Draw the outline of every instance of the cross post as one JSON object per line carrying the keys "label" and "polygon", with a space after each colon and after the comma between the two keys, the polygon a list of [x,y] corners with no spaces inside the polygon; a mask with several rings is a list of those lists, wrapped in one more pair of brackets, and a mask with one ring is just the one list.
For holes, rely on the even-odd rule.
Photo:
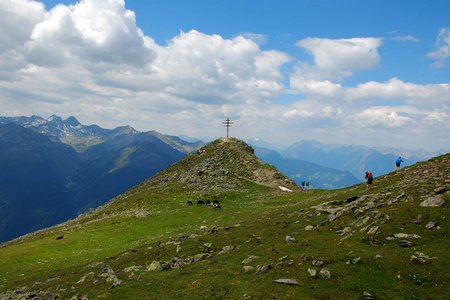
{"label": "cross post", "polygon": [[229,128],[232,127],[233,123],[234,122],[227,117],[228,118],[224,121],[223,122],[224,125],[227,129],[227,139],[229,136]]}

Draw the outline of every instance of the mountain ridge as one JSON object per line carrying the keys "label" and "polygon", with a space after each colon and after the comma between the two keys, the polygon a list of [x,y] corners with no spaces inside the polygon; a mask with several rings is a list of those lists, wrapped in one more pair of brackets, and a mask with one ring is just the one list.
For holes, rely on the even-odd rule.
{"label": "mountain ridge", "polygon": [[[0,267],[0,295],[4,297],[23,297],[33,294],[39,297],[109,297],[127,299],[140,298],[328,298],[390,298],[429,297],[439,299],[450,285],[448,277],[449,245],[450,229],[446,221],[450,215],[447,206],[450,199],[450,153],[376,178],[373,187],[369,189],[363,184],[335,191],[313,191],[288,193],[248,180],[246,185],[238,189],[226,187],[214,190],[197,191],[197,186],[169,184],[160,178],[155,182],[147,181],[102,206],[71,221],[33,234],[0,247],[0,255],[6,260]],[[168,171],[159,172],[159,177],[194,169],[209,159],[205,154],[192,154],[191,158]],[[221,210],[203,205],[187,205],[189,199],[220,200]],[[233,168],[239,169],[242,163],[235,160]],[[206,154],[214,155],[214,150],[206,147]],[[292,287],[277,282],[292,282]]]}

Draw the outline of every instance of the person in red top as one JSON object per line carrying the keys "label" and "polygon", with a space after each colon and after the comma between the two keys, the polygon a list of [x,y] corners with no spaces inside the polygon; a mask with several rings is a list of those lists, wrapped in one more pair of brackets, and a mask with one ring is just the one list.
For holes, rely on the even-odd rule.
{"label": "person in red top", "polygon": [[368,189],[372,186],[373,180],[373,176],[371,172],[367,171],[365,173],[365,178],[367,181],[366,180],[367,188]]}

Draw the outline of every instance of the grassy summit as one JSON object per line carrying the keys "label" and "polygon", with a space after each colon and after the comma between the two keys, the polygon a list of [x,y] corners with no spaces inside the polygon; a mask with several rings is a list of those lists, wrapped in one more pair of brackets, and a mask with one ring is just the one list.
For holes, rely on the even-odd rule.
{"label": "grassy summit", "polygon": [[[450,154],[375,179],[374,187],[369,190],[362,184],[345,189],[330,191],[316,190],[301,192],[284,175],[255,158],[250,147],[236,139],[220,139],[208,145],[204,154],[193,154],[97,209],[76,219],[13,241],[0,248],[0,299],[29,297],[33,294],[45,299],[59,297],[72,299],[107,297],[118,299],[176,299],[257,299],[264,298],[287,299],[312,299],[323,298],[346,299],[377,298],[444,299],[450,291],[450,231],[448,227],[450,195]],[[196,199],[221,201],[222,210],[195,204]],[[278,279],[289,279],[299,285],[276,284]],[[279,185],[294,189],[293,193],[281,192]],[[424,203],[433,203],[440,206],[424,207]],[[194,205],[186,205],[186,200],[194,200]]]}

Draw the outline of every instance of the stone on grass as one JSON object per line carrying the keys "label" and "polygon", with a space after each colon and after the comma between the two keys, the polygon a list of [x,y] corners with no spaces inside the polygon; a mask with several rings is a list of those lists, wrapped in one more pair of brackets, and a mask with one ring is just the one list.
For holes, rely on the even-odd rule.
{"label": "stone on grass", "polygon": [[250,254],[247,258],[242,261],[242,264],[250,264],[256,260],[259,259],[259,256],[251,255]]}
{"label": "stone on grass", "polygon": [[159,261],[154,261],[149,265],[147,267],[147,271],[155,271],[162,270],[162,263]]}
{"label": "stone on grass", "polygon": [[447,186],[442,186],[440,187],[439,187],[435,189],[434,190],[435,193],[438,194],[442,194],[449,190]]}
{"label": "stone on grass", "polygon": [[243,266],[244,273],[249,273],[254,271],[254,267],[252,266]]}
{"label": "stone on grass", "polygon": [[84,283],[87,278],[91,277],[91,278],[95,276],[94,272],[90,272],[86,274],[80,278],[80,280],[75,283],[78,284]]}
{"label": "stone on grass", "polygon": [[319,271],[319,275],[323,278],[325,279],[329,279],[331,278],[331,274],[329,270],[327,268],[323,268]]}
{"label": "stone on grass", "polygon": [[413,221],[412,219],[412,223],[417,224],[417,225],[423,222],[423,217],[420,213]]}
{"label": "stone on grass", "polygon": [[410,262],[412,263],[419,264],[424,264],[430,260],[436,259],[436,257],[431,257],[423,253],[419,252],[415,252],[412,256],[411,254]]}
{"label": "stone on grass", "polygon": [[124,272],[127,273],[135,272],[140,270],[141,268],[142,270],[142,266],[138,266],[134,265],[129,267],[124,268]]}
{"label": "stone on grass", "polygon": [[397,245],[400,247],[405,248],[410,247],[412,246],[412,242],[407,240],[400,240]]}
{"label": "stone on grass", "polygon": [[360,262],[361,258],[362,257],[357,257],[355,258],[354,258],[350,261],[352,265],[353,264],[354,265]]}
{"label": "stone on grass", "polygon": [[320,266],[324,265],[325,262],[321,260],[313,260],[312,262],[312,266],[313,265],[317,267],[322,267]]}
{"label": "stone on grass", "polygon": [[430,197],[429,197],[420,203],[420,206],[423,207],[439,207],[445,204],[444,198],[443,200],[442,197],[438,196],[432,196]]}
{"label": "stone on grass", "polygon": [[433,221],[428,222],[425,226],[425,228],[430,230],[432,229],[436,229],[440,226],[437,226],[437,222]]}
{"label": "stone on grass", "polygon": [[296,241],[295,237],[292,237],[288,235],[286,235],[285,239],[286,243],[292,243]]}
{"label": "stone on grass", "polygon": [[238,245],[227,245],[229,246],[224,246],[220,252],[217,254],[221,255],[219,254],[224,254],[236,251],[239,251],[240,250],[240,246]]}
{"label": "stone on grass", "polygon": [[375,300],[376,298],[368,292],[366,291],[364,291],[363,294],[364,299],[371,300]]}
{"label": "stone on grass", "polygon": [[315,278],[317,275],[317,270],[312,268],[308,268],[308,270],[307,270],[311,277]]}
{"label": "stone on grass", "polygon": [[263,274],[267,272],[271,269],[272,269],[272,263],[266,263],[268,264],[259,265],[256,270],[256,273],[259,274]]}
{"label": "stone on grass", "polygon": [[290,285],[298,285],[300,284],[296,281],[298,280],[292,279],[278,279],[273,281],[276,283]]}
{"label": "stone on grass", "polygon": [[421,237],[420,235],[414,234],[398,233],[394,234],[395,239],[396,238],[403,239],[420,239]]}

